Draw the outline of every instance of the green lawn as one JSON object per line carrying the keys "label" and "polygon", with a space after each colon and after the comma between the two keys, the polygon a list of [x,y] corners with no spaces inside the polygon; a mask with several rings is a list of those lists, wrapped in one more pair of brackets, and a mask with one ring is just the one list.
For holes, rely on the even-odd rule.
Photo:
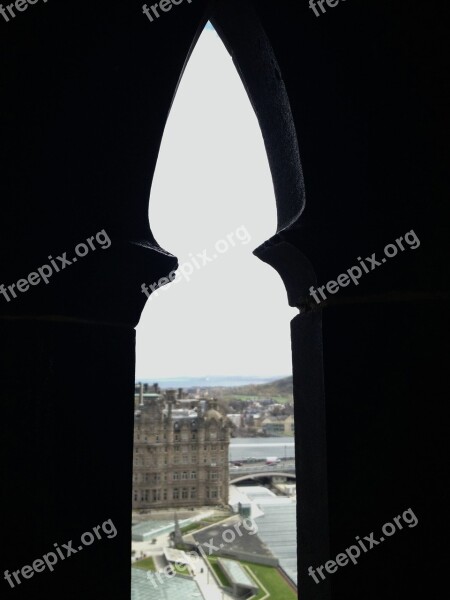
{"label": "green lawn", "polygon": [[204,522],[211,523],[217,523],[226,519],[233,515],[231,514],[228,514],[216,516],[211,516],[204,519],[203,520]]}
{"label": "green lawn", "polygon": [[[270,396],[275,402],[281,404],[290,403],[294,402],[292,396]],[[230,397],[231,403],[233,399],[245,401],[258,401],[259,397],[255,396],[237,395],[233,395],[232,399]]]}
{"label": "green lawn", "polygon": [[225,520],[229,516],[211,516],[197,522],[186,525],[180,528],[182,534],[184,535],[191,532],[204,528],[211,524],[219,522]]}
{"label": "green lawn", "polygon": [[[288,584],[276,568],[242,561],[240,563],[250,574],[257,584],[258,580],[269,593],[267,600],[297,600],[297,595]],[[209,557],[208,559],[212,567],[220,582],[224,586],[230,586],[230,584],[217,563],[217,557]],[[266,596],[266,592],[261,588],[257,595],[250,600],[260,600]]]}
{"label": "green lawn", "polygon": [[156,571],[156,569],[154,561],[152,557],[150,557],[136,562],[131,564],[133,567],[141,569],[146,570]]}
{"label": "green lawn", "polygon": [[[246,566],[251,575],[254,575],[269,592],[269,598],[272,600],[297,600],[297,595],[287,583],[275,567],[265,566],[253,563],[241,562],[242,565]],[[266,595],[261,591],[251,600],[258,600]]]}
{"label": "green lawn", "polygon": [[172,563],[172,566],[175,572],[182,575],[186,576],[190,576],[190,574],[189,569],[187,565],[179,565],[176,563]]}
{"label": "green lawn", "polygon": [[197,522],[186,525],[180,528],[182,534],[184,535],[186,534],[204,527],[204,525]]}
{"label": "green lawn", "polygon": [[217,563],[217,559],[212,557],[207,559],[209,560],[209,561],[215,574],[219,580],[222,586],[228,587],[232,586],[231,585],[227,578]]}

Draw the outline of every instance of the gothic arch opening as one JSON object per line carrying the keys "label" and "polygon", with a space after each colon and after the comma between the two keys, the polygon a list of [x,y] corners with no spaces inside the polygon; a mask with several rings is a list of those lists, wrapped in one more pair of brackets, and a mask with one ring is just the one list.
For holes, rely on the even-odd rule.
{"label": "gothic arch opening", "polygon": [[[180,266],[174,281],[152,291],[149,281],[146,290],[150,297],[137,330],[137,377],[144,377],[149,364],[157,377],[171,377],[181,370],[192,375],[213,374],[246,375],[285,374],[291,371],[290,340],[286,324],[297,312],[287,305],[285,294],[276,273],[254,258],[249,250],[261,245],[276,232],[277,224],[276,206],[271,174],[259,125],[232,61],[215,31],[208,26],[199,39],[183,76],[164,131],[150,197],[149,218],[156,240],[178,258]],[[200,348],[207,345],[210,326],[215,328],[217,346],[211,357]],[[183,335],[199,343],[198,357],[187,355]],[[240,313],[247,312],[245,344],[237,344],[239,327],[245,324],[238,318]],[[177,344],[167,332],[168,324],[162,313],[168,316],[171,329],[178,332]],[[236,320],[235,328],[228,326],[230,320]],[[218,321],[217,311],[226,318]],[[233,354],[226,349],[235,347]],[[264,344],[271,345],[263,352]],[[245,280],[251,275],[251,284]]]}
{"label": "gothic arch opening", "polygon": [[[143,290],[150,298],[137,331],[137,380],[146,378],[146,364],[151,367],[155,382],[161,374],[168,376],[188,374],[285,375],[291,372],[291,355],[288,322],[297,312],[287,306],[285,294],[276,273],[254,259],[245,247],[251,242],[251,247],[266,245],[266,239],[289,224],[288,211],[276,214],[272,178],[260,127],[230,58],[211,26],[196,46],[178,89],[162,142],[150,200],[150,221],[155,237],[162,246],[177,255],[181,265],[177,275],[160,282],[148,283]],[[133,495],[135,506],[152,505],[152,500],[178,504],[188,500],[189,492],[182,496],[184,487],[169,485],[161,471],[158,481],[162,486],[161,490],[152,489],[142,467],[135,471]],[[236,123],[224,117],[224,109],[243,100],[247,106],[244,118]],[[190,77],[190,87],[197,87],[196,101],[203,100],[199,115],[193,114],[194,102],[179,102]],[[220,74],[213,82],[214,71],[204,72],[194,68],[198,49],[198,56],[207,56]],[[142,423],[144,407],[142,390],[137,418]],[[134,466],[145,467],[145,457],[136,457]],[[262,271],[267,279],[258,285],[257,271]],[[228,297],[222,308],[218,308],[217,298]],[[268,214],[265,224],[261,218],[263,206]],[[203,285],[192,286],[191,279],[203,281]],[[226,95],[227,104],[221,107],[220,96]],[[163,400],[164,419],[170,409]],[[229,110],[226,116],[239,115],[239,111]],[[296,569],[290,568],[290,575],[296,581]],[[295,519],[289,529],[291,538],[295,525]],[[166,461],[161,470],[171,471]],[[246,313],[246,323],[237,317]],[[247,201],[250,196],[258,201],[253,204]],[[201,132],[200,121],[208,123]],[[157,457],[146,458],[153,465]],[[244,332],[244,339],[239,339],[239,332]],[[169,305],[172,309],[169,318],[167,314]],[[158,170],[166,175],[159,178]],[[176,146],[170,144],[175,136]],[[211,329],[216,337],[211,340]]]}

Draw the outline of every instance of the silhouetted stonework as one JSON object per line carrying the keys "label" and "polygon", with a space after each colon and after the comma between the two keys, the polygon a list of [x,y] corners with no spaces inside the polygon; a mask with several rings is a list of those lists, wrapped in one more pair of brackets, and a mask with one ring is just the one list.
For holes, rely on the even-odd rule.
{"label": "silhouetted stonework", "polygon": [[[1,152],[0,284],[9,285],[104,228],[113,242],[110,250],[98,251],[8,303],[0,296],[0,418],[2,497],[2,546],[8,550],[4,569],[17,570],[111,517],[119,533],[116,538],[96,544],[12,589],[2,578],[0,597],[78,600],[129,599],[132,489],[135,328],[146,300],[140,285],[168,275],[178,261],[155,242],[148,223],[149,194],[165,124],[186,60],[209,16],[229,49],[251,99],[263,133],[272,172],[278,212],[277,233],[255,252],[284,278],[290,304],[303,310],[292,322],[298,504],[299,596],[303,600],[372,600],[438,598],[446,567],[447,439],[449,292],[448,169],[441,154],[448,145],[448,104],[442,91],[448,33],[444,12],[448,4],[440,1],[372,0],[344,2],[317,19],[306,0],[194,0],[151,24],[142,12],[142,0],[114,0],[87,3],[67,0],[37,5],[9,22],[0,21]],[[319,307],[308,304],[309,287],[325,284],[350,265],[414,227],[422,248],[383,267]],[[307,574],[308,565],[320,565],[410,506],[420,521],[415,529],[402,531],[353,566],[347,566],[318,585]],[[169,321],[168,335],[177,335]]]}

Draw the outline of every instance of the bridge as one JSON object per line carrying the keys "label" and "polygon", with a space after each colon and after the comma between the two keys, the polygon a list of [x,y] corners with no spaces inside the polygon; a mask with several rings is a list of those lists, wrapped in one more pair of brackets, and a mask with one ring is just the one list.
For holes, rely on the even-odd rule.
{"label": "bridge", "polygon": [[295,461],[289,461],[289,463],[284,463],[284,462],[274,465],[263,465],[247,464],[235,469],[230,468],[229,474],[230,484],[235,483],[249,479],[259,479],[265,477],[273,478],[274,477],[283,477],[287,479],[296,479]]}

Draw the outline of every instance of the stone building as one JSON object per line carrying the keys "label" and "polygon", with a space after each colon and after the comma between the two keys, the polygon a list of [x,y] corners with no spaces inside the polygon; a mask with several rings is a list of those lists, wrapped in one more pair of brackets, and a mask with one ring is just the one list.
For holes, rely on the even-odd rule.
{"label": "stone building", "polygon": [[228,465],[228,456],[231,425],[226,417],[217,412],[217,400],[206,400],[184,399],[180,389],[177,398],[175,390],[169,390],[165,394],[143,393],[141,388],[138,394],[139,400],[135,410],[133,483],[132,504],[134,509],[165,507],[188,507],[210,505],[226,505],[228,501],[229,472]]}
{"label": "stone building", "polygon": [[290,416],[269,417],[264,419],[262,422],[262,428],[264,433],[268,435],[279,436],[293,436],[295,431],[294,418],[291,414]]}

